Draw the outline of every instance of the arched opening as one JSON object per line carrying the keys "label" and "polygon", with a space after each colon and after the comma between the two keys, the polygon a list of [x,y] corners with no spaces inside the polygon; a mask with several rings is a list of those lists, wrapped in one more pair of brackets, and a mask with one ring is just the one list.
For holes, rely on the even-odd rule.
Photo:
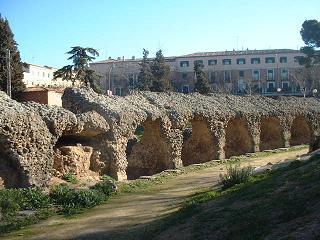
{"label": "arched opening", "polygon": [[181,156],[182,160],[184,166],[197,163],[203,163],[217,158],[216,139],[211,133],[208,128],[206,120],[200,119],[194,119],[191,121],[191,125],[184,130],[184,139]]}
{"label": "arched opening", "polygon": [[275,117],[269,117],[261,119],[260,138],[260,149],[261,151],[270,149],[274,149],[282,147],[286,146],[285,145],[282,130],[279,119]]}
{"label": "arched opening", "polygon": [[64,174],[69,173],[75,174],[77,177],[94,176],[98,175],[100,168],[105,167],[103,162],[103,166],[98,166],[99,161],[100,157],[100,151],[96,149],[92,146],[91,137],[80,136],[76,135],[62,135],[57,141],[54,147],[53,165],[54,173],[53,171],[54,176],[58,177],[62,177]]}
{"label": "arched opening", "polygon": [[128,166],[126,171],[128,179],[135,179],[141,176],[152,175],[160,172],[169,168],[170,168],[170,165],[168,157],[167,146],[161,134],[160,125],[160,118],[155,121],[147,120],[142,125],[137,127],[136,134],[136,139],[130,140],[128,142],[126,151],[127,155]]}
{"label": "arched opening", "polygon": [[244,118],[236,118],[229,120],[229,121],[226,128],[226,137],[225,154],[228,159],[231,156],[241,155],[249,152],[253,152],[253,143],[252,138],[248,129],[247,122]]}
{"label": "arched opening", "polygon": [[291,134],[290,145],[292,146],[296,145],[309,144],[310,142],[311,135],[311,131],[309,126],[306,120],[303,116],[299,116],[294,119],[294,120],[291,127]]}

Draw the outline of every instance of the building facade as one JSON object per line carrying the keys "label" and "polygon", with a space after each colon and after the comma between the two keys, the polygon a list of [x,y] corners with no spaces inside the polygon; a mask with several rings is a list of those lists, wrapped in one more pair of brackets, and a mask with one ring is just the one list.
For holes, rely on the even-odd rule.
{"label": "building facade", "polygon": [[[236,51],[206,52],[166,58],[166,62],[170,67],[170,79],[172,84],[177,91],[185,93],[193,92],[196,80],[193,68],[195,62],[199,62],[202,66],[204,71],[207,75],[212,92],[225,92],[235,94],[254,94],[273,95],[277,94],[288,95],[301,95],[305,91],[312,89],[311,83],[307,83],[304,67],[299,64],[299,59],[305,55],[298,50],[284,49],[271,49],[269,50],[252,50]],[[106,90],[110,90],[117,95],[125,95],[132,89],[134,89],[138,79],[141,59],[130,59],[118,58],[117,60],[108,58],[110,59],[90,64],[90,68],[96,71],[101,77],[101,87]]]}
{"label": "building facade", "polygon": [[58,69],[52,67],[35,65],[35,64],[24,63],[23,70],[24,77],[23,80],[27,88],[32,87],[68,87],[72,86],[72,82],[63,80],[61,78],[55,79],[53,79],[53,76],[54,72],[58,70]]}

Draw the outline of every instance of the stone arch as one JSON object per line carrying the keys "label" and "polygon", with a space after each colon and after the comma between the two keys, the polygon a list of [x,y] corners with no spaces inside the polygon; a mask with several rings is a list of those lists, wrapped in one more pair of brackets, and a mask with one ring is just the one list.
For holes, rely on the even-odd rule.
{"label": "stone arch", "polygon": [[181,156],[183,165],[186,166],[192,164],[199,163],[203,163],[215,159],[217,159],[218,155],[217,150],[217,140],[215,136],[210,132],[207,121],[200,117],[195,117],[191,122],[192,129],[188,131],[185,131],[184,135],[184,139],[182,148],[182,152]]}
{"label": "stone arch", "polygon": [[160,172],[166,169],[170,168],[170,161],[169,161],[167,145],[162,135],[160,126],[161,122],[160,119],[154,120],[156,121],[147,120],[142,124],[143,128],[143,134],[141,140],[127,144],[127,160],[128,164],[126,172],[128,179],[135,179],[141,176],[146,175],[152,175]]}
{"label": "stone arch", "polygon": [[291,135],[290,144],[291,146],[304,144],[308,144],[310,143],[311,135],[311,130],[304,116],[298,116],[293,120],[291,128]]}
{"label": "stone arch", "polygon": [[261,151],[269,149],[274,149],[282,147],[286,146],[285,145],[285,143],[283,135],[283,130],[281,126],[280,121],[278,118],[274,117],[266,117],[261,119],[260,134],[260,149]]}
{"label": "stone arch", "polygon": [[229,119],[225,132],[226,130],[226,137],[225,154],[228,159],[231,156],[241,155],[249,152],[253,152],[254,151],[254,147],[253,140],[248,128],[248,123],[246,119],[242,118],[234,118],[230,120]]}

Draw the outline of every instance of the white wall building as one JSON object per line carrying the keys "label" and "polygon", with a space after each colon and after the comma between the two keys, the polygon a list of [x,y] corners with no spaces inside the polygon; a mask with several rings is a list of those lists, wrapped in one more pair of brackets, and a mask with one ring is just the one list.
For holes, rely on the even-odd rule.
{"label": "white wall building", "polygon": [[40,86],[43,87],[68,87],[72,86],[72,82],[70,81],[62,80],[61,78],[55,79],[53,79],[53,76],[54,72],[58,70],[58,69],[51,67],[45,66],[41,66],[33,64],[25,63],[23,68],[24,74],[23,82],[24,82],[27,88],[32,87]]}

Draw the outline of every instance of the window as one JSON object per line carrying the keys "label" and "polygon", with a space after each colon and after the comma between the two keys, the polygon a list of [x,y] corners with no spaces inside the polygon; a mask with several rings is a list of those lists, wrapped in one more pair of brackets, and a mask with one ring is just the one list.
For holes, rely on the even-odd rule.
{"label": "window", "polygon": [[237,60],[237,64],[241,65],[245,64],[245,59],[244,58],[240,58],[238,59]]}
{"label": "window", "polygon": [[275,63],[275,57],[266,57],[265,59],[265,63]]}
{"label": "window", "polygon": [[239,79],[238,82],[238,91],[239,93],[243,93],[246,87],[246,85],[243,79]]}
{"label": "window", "polygon": [[223,65],[231,65],[231,59],[223,59]]}
{"label": "window", "polygon": [[180,61],[180,67],[189,67],[189,61]]}
{"label": "window", "polygon": [[43,77],[45,77],[45,72],[43,72]]}
{"label": "window", "polygon": [[48,73],[48,78],[50,78],[50,73]]}
{"label": "window", "polygon": [[270,92],[274,92],[275,90],[275,83],[273,82],[268,82],[267,88],[268,87],[267,91]]}
{"label": "window", "polygon": [[183,85],[182,90],[182,92],[186,94],[189,93],[189,85]]}
{"label": "window", "polygon": [[212,59],[208,60],[208,65],[210,66],[214,65],[217,65],[217,60],[215,59]]}
{"label": "window", "polygon": [[216,82],[216,72],[210,72],[209,75],[209,83],[211,83],[211,84]]}
{"label": "window", "polygon": [[271,81],[269,80],[274,81],[275,80],[274,75],[274,70],[272,69],[268,69],[267,74],[267,80],[268,80]]}
{"label": "window", "polygon": [[252,79],[255,81],[259,81],[260,79],[260,70],[253,70],[252,75]]}
{"label": "window", "polygon": [[287,57],[280,57],[280,63],[287,63]]}
{"label": "window", "polygon": [[203,67],[204,66],[203,61],[204,60],[195,60],[194,63],[194,65],[199,64],[201,64],[199,65]]}
{"label": "window", "polygon": [[303,62],[301,61],[305,58],[302,56],[295,56],[294,58],[294,62],[297,63]]}
{"label": "window", "polygon": [[239,71],[239,79],[243,79],[244,77],[244,71]]}
{"label": "window", "polygon": [[224,79],[225,83],[230,83],[231,81],[231,71],[224,71]]}
{"label": "window", "polygon": [[260,58],[251,58],[251,64],[260,64]]}
{"label": "window", "polygon": [[182,73],[182,79],[185,80],[187,79],[188,75],[187,73]]}
{"label": "window", "polygon": [[287,69],[281,69],[281,80],[288,80],[289,76],[288,71]]}
{"label": "window", "polygon": [[129,74],[128,77],[128,83],[129,87],[134,87],[136,85],[135,76],[134,74]]}
{"label": "window", "polygon": [[284,92],[288,92],[290,89],[290,87],[289,82],[282,82],[282,89]]}
{"label": "window", "polygon": [[123,94],[122,89],[121,87],[116,87],[115,90],[115,94],[119,96],[122,96],[122,92]]}

